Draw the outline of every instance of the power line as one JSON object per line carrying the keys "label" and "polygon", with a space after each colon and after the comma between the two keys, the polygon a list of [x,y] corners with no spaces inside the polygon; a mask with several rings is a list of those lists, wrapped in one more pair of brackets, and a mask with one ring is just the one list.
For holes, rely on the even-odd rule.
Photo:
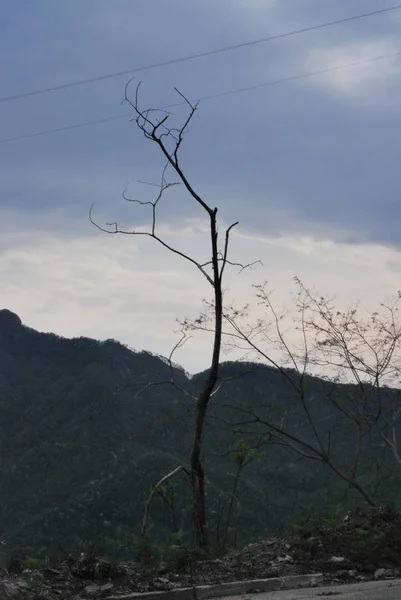
{"label": "power line", "polygon": [[[367,64],[373,62],[377,62],[382,60],[401,56],[401,51],[397,52],[391,53],[352,62],[336,67],[332,67],[295,75],[284,78],[263,82],[253,85],[201,97],[196,99],[198,101],[206,101],[237,94],[260,89],[307,78],[354,67],[363,64]],[[85,121],[74,124],[12,137],[0,139],[0,144],[4,144],[22,140],[80,128],[93,125],[115,121],[132,117],[132,113],[121,115],[113,116],[95,120]],[[181,106],[187,105],[186,101],[167,105],[159,108],[159,110],[164,110]]]}
{"label": "power line", "polygon": [[4,144],[25,139],[47,135],[80,128],[87,126],[95,125],[128,118],[133,116],[131,112],[130,114],[108,117],[102,119],[86,121],[75,124],[64,126],[57,128],[45,130],[40,131],[13,137],[9,138],[0,139],[0,144]]}
{"label": "power line", "polygon": [[133,73],[146,71],[192,60],[202,58],[248,47],[309,32],[358,20],[401,9],[401,4],[336,20],[282,33],[237,44],[173,59],[144,66],[80,80],[64,84],[57,85],[3,97],[0,98],[0,103],[9,102],[28,97],[44,94],[51,92],[84,85],[106,80]]}

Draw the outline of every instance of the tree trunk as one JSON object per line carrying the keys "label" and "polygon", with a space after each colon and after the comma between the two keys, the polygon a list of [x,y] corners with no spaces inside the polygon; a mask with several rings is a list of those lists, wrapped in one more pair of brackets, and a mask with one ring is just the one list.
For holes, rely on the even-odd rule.
{"label": "tree trunk", "polygon": [[198,397],[196,408],[195,423],[195,434],[190,457],[191,481],[193,496],[193,519],[194,533],[199,546],[206,547],[208,543],[206,527],[205,484],[204,472],[201,459],[201,454],[204,428],[208,404],[218,379],[222,330],[222,292],[218,258],[217,234],[216,218],[217,208],[210,214],[211,224],[211,234],[213,278],[215,309],[215,324],[213,352],[210,371],[205,381],[204,386]]}

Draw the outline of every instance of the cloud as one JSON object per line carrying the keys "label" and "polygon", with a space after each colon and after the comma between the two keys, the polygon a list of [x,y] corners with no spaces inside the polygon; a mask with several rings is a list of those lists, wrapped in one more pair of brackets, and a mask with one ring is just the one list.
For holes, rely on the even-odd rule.
{"label": "cloud", "polygon": [[[310,79],[309,84],[318,88],[334,92],[350,101],[370,107],[398,106],[401,96],[401,73],[400,69],[401,47],[391,39],[385,38],[379,40],[342,43],[316,48],[308,52],[305,61],[306,71],[312,71],[337,69]],[[348,68],[342,68],[345,64],[360,63]],[[370,58],[384,57],[381,59],[368,62]]]}
{"label": "cloud", "polygon": [[[399,39],[401,18],[398,11],[386,14],[374,16],[359,20],[296,35],[259,48],[259,53],[269,55],[274,46],[276,70],[277,77],[282,77],[316,72],[322,70],[335,70],[299,80],[297,85],[301,88],[314,88],[332,95],[334,92],[339,100],[343,99],[367,107],[397,106],[400,98],[400,55],[363,63],[371,58],[400,53]],[[339,4],[316,6],[316,2],[307,0],[301,5],[297,3],[274,2],[267,4],[256,1],[251,4],[251,10],[245,10],[248,3],[242,2],[237,3],[247,13],[248,19],[253,19],[255,28],[265,25],[267,36],[305,28],[311,26],[377,10],[377,5],[372,3],[368,6],[366,2],[356,1],[349,11],[338,10]],[[351,63],[361,63],[347,68],[342,68]]]}
{"label": "cloud", "polygon": [[[151,240],[140,238],[100,235],[75,235],[73,227],[67,227],[68,234],[60,237],[37,225],[24,228],[25,235],[10,230],[7,234],[7,248],[2,250],[0,265],[0,306],[18,313],[25,324],[42,331],[50,331],[68,337],[84,335],[100,339],[115,338],[138,350],[145,349],[168,355],[177,340],[177,318],[195,317],[202,308],[202,298],[211,298],[211,288],[198,271],[179,258],[166,252]],[[260,258],[264,264],[238,274],[238,267],[227,270],[226,300],[240,306],[247,303],[252,296],[252,284],[267,280],[278,307],[288,303],[293,288],[292,277],[298,275],[308,286],[315,285],[322,294],[337,295],[339,306],[346,306],[360,299],[363,305],[372,308],[398,290],[401,254],[384,246],[341,244],[309,237],[283,236],[263,236],[238,229],[232,237],[231,260],[247,263]],[[203,224],[194,220],[163,228],[159,231],[181,249],[208,258],[202,249],[207,247],[208,237]],[[188,370],[194,372],[207,367],[211,350],[209,335],[196,335],[175,358]]]}

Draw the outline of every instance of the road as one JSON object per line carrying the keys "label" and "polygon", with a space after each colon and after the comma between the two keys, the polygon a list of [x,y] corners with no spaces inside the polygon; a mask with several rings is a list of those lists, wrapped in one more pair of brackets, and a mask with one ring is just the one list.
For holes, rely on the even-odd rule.
{"label": "road", "polygon": [[293,590],[276,591],[254,594],[247,594],[240,596],[226,596],[224,600],[323,600],[326,598],[336,600],[401,600],[401,579],[389,580],[342,585]]}

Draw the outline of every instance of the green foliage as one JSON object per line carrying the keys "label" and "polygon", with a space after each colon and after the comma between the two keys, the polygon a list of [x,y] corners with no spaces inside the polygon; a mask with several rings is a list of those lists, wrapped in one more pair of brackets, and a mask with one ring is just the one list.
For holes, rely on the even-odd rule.
{"label": "green foliage", "polygon": [[24,568],[40,569],[49,565],[50,560],[48,556],[43,557],[45,558],[35,557],[28,557],[22,561],[22,564]]}
{"label": "green foliage", "polygon": [[159,567],[161,559],[161,546],[152,540],[151,532],[148,532],[146,536],[135,536],[135,545],[136,549],[135,558],[145,569],[150,569],[157,570]]}
{"label": "green foliage", "polygon": [[137,536],[135,540],[136,544],[136,551],[135,556],[140,565],[140,568],[148,573],[161,574],[165,572],[191,572],[197,562],[210,558],[210,554],[204,549],[189,544],[185,542],[183,531],[180,530],[170,534],[166,542],[162,543],[155,541],[155,536],[150,532],[145,536]]}
{"label": "green foliage", "polygon": [[245,563],[251,560],[260,553],[260,549],[257,544],[251,545],[244,546],[238,549],[231,550],[231,554],[233,558],[236,562],[236,571],[238,574],[242,572]]}
{"label": "green foliage", "polygon": [[161,555],[163,568],[164,568],[169,572],[178,572],[187,571],[192,572],[197,562],[204,560],[210,557],[208,551],[204,549],[186,544],[182,542],[182,531],[181,533],[181,539],[171,540],[171,543],[163,547]]}
{"label": "green foliage", "polygon": [[250,462],[254,460],[260,461],[262,459],[263,453],[254,449],[247,441],[242,438],[235,441],[235,448],[230,455],[232,459],[236,465],[241,468]]}

